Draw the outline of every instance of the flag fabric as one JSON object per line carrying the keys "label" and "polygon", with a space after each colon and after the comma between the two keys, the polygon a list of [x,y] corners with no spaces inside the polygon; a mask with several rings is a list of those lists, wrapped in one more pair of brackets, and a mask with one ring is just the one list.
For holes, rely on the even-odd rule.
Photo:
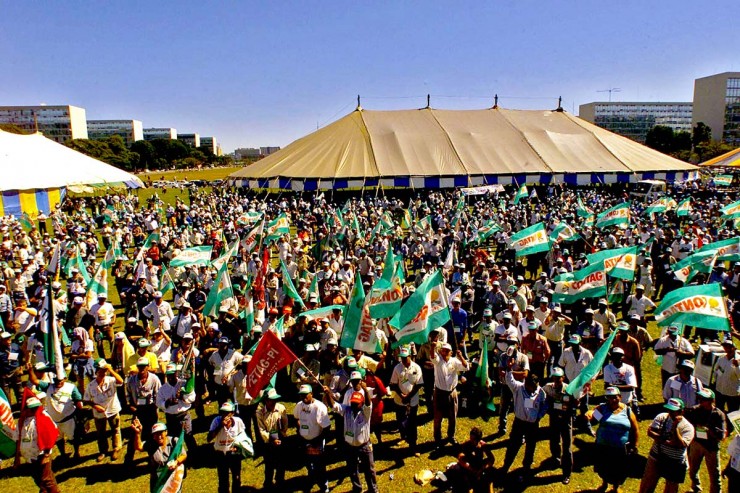
{"label": "flag fabric", "polygon": [[579,238],[579,234],[575,230],[564,221],[560,221],[555,227],[549,236],[551,242],[562,241],[574,241]]}
{"label": "flag fabric", "polygon": [[[488,347],[487,338],[483,338],[483,345],[480,356],[478,366],[476,370],[476,378],[478,379],[481,389],[486,389],[486,392],[491,387],[492,382],[489,376]],[[489,411],[494,412],[496,411],[496,407],[493,401],[493,395],[486,398],[487,402],[486,407]]]}
{"label": "flag fabric", "polygon": [[46,288],[47,290],[42,309],[39,311],[39,324],[42,334],[44,357],[48,367],[53,368],[54,373],[59,377],[63,377],[67,374],[64,370],[64,360],[60,336],[60,326],[57,324],[56,317],[53,307],[53,296],[51,282],[49,281]]}
{"label": "flag fabric", "polygon": [[404,229],[408,229],[412,227],[413,223],[413,219],[411,213],[409,209],[404,209],[403,212],[403,217],[401,223],[401,227]]}
{"label": "flag fabric", "polygon": [[716,175],[712,180],[715,186],[719,186],[728,187],[732,185],[733,177],[733,175],[729,175],[725,174],[726,175]]}
{"label": "flag fabric", "polygon": [[599,263],[603,261],[605,271],[609,276],[629,281],[633,281],[637,263],[638,245],[632,247],[604,250],[591,254],[587,255],[587,259],[590,265]]}
{"label": "flag fabric", "polygon": [[395,334],[397,340],[392,344],[393,348],[413,342],[420,345],[426,342],[430,331],[443,325],[450,320],[449,305],[441,272],[437,270],[421,283],[388,324],[398,330]]}
{"label": "flag fabric", "polygon": [[254,302],[252,297],[251,290],[249,292],[245,292],[245,296],[246,304],[240,314],[240,318],[245,319],[246,333],[251,336],[255,323],[254,314]]}
{"label": "flag fabric", "polygon": [[247,254],[251,254],[254,250],[258,248],[264,229],[264,221],[260,221],[255,227],[250,230],[240,244],[241,248],[245,250]]}
{"label": "flag fabric", "polygon": [[[177,493],[181,491],[185,474],[185,464],[179,464],[174,470],[170,470],[166,464],[157,468],[157,479],[152,489],[152,493]],[[170,460],[175,460],[181,455],[184,442],[184,435],[185,431],[183,427],[176,443],[169,456]]]}
{"label": "flag fabric", "polygon": [[292,299],[298,303],[303,307],[305,307],[304,303],[296,289],[293,282],[288,273],[288,270],[282,259],[280,259],[280,264],[282,276],[282,289],[284,294]]}
{"label": "flag fabric", "polygon": [[477,243],[481,243],[485,241],[492,235],[501,230],[501,228],[495,220],[491,219],[488,222],[478,229],[477,234]]}
{"label": "flag fabric", "polygon": [[740,217],[740,200],[739,200],[721,208],[720,210],[722,213],[721,220],[727,220],[734,219]]}
{"label": "flag fabric", "polygon": [[581,397],[584,386],[596,378],[602,369],[610,352],[613,341],[618,331],[614,329],[606,340],[596,352],[592,360],[567,386],[566,392],[577,399]]}
{"label": "flag fabric", "polygon": [[615,278],[608,289],[607,300],[609,304],[618,304],[623,302],[625,298],[625,292],[624,281],[620,279]]}
{"label": "flag fabric", "polygon": [[699,251],[672,265],[672,269],[676,278],[685,283],[689,282],[699,273],[703,273],[707,274],[711,272],[717,260],[718,254],[718,249],[713,249],[704,251]]}
{"label": "flag fabric", "polygon": [[740,237],[736,237],[728,239],[713,242],[703,246],[696,251],[699,252],[705,252],[711,250],[717,250],[717,261],[740,261]]}
{"label": "flag fabric", "polygon": [[17,436],[17,424],[13,417],[10,400],[0,388],[0,459],[9,459],[14,457],[16,452]]}
{"label": "flag fabric", "polygon": [[237,218],[237,224],[242,225],[248,225],[255,224],[261,220],[264,214],[260,212],[246,212],[241,214]]}
{"label": "flag fabric", "polygon": [[223,264],[217,274],[216,281],[212,286],[209,291],[205,305],[203,309],[203,314],[212,317],[216,316],[223,301],[230,298],[234,298],[234,294],[232,285],[227,267],[227,264]]}
{"label": "flag fabric", "polygon": [[238,236],[235,241],[227,248],[225,253],[213,261],[212,264],[219,271],[223,263],[227,263],[231,257],[237,254],[239,248],[240,242]]}
{"label": "flag fabric", "polygon": [[431,228],[431,215],[427,215],[416,222],[415,227],[417,229],[418,229],[422,231],[426,231],[427,229]]}
{"label": "flag fabric", "polygon": [[160,234],[156,232],[152,232],[154,233],[149,234],[141,248],[137,254],[135,261],[139,261],[143,260],[144,256],[144,252],[148,250],[154,242],[160,242]]}
{"label": "flag fabric", "polygon": [[666,212],[668,210],[669,200],[668,198],[664,196],[657,199],[645,209],[644,214],[648,215]]}
{"label": "flag fabric", "polygon": [[389,280],[385,278],[385,269],[382,277],[377,280],[371,289],[368,302],[370,316],[376,319],[385,318],[389,318],[395,315],[400,308],[403,298],[403,286],[404,282],[403,265],[403,260],[391,262],[393,270]]}
{"label": "flag fabric", "polygon": [[629,224],[630,220],[630,202],[623,202],[601,213],[597,216],[595,226],[598,228],[604,228],[610,226],[625,226]]}
{"label": "flag fabric", "polygon": [[108,291],[108,271],[105,262],[101,262],[87,286],[87,292],[85,298],[85,307],[89,310],[97,301],[98,295],[105,294],[107,297]]}
{"label": "flag fabric", "polygon": [[278,217],[268,223],[265,228],[265,237],[263,242],[268,245],[271,241],[279,239],[282,236],[290,233],[290,221],[285,213],[281,213]]}
{"label": "flag fabric", "polygon": [[720,331],[730,332],[730,322],[726,303],[722,293],[722,286],[718,283],[684,287],[668,292],[656,310],[655,317],[659,326],[663,326],[676,323]]}
{"label": "flag fabric", "polygon": [[301,312],[301,316],[305,316],[308,318],[316,320],[321,318],[328,317],[332,314],[333,310],[337,309],[341,311],[343,316],[345,311],[346,305],[330,305],[310,310]]}
{"label": "flag fabric", "polygon": [[553,278],[554,286],[554,292],[552,296],[553,302],[569,304],[581,299],[595,297],[605,296],[607,291],[607,279],[604,270],[604,263],[601,262],[596,264],[590,265],[572,273],[562,274]]}
{"label": "flag fabric", "polygon": [[588,217],[593,215],[593,211],[584,205],[580,197],[579,197],[577,201],[577,207],[576,212],[578,217],[588,218]]}
{"label": "flag fabric", "polygon": [[375,326],[369,310],[369,303],[370,299],[366,298],[362,284],[361,278],[358,271],[355,282],[351,298],[348,307],[344,325],[339,343],[341,347],[364,351],[370,354],[378,353],[382,350],[377,335]]}
{"label": "flag fabric", "polygon": [[208,266],[210,263],[212,251],[212,246],[198,246],[184,249],[170,261],[170,267],[183,267],[191,265]]}
{"label": "flag fabric", "polygon": [[539,222],[512,235],[510,239],[511,246],[515,249],[517,258],[519,257],[550,250],[551,244],[543,222]]}
{"label": "flag fabric", "polygon": [[175,286],[172,275],[171,268],[162,268],[162,275],[159,284],[160,290],[164,296],[170,291],[174,290]]}
{"label": "flag fabric", "polygon": [[691,197],[687,197],[679,203],[676,208],[676,215],[680,217],[688,216],[692,210]]}
{"label": "flag fabric", "polygon": [[49,262],[46,269],[49,274],[56,274],[59,270],[60,266],[61,248],[61,244],[57,243],[53,251],[52,257]]}
{"label": "flag fabric", "polygon": [[443,266],[443,270],[446,272],[452,270],[454,267],[456,256],[456,246],[455,242],[452,242],[449,249],[444,261]]}
{"label": "flag fabric", "polygon": [[521,201],[521,199],[529,197],[529,193],[527,188],[526,185],[522,185],[518,190],[515,195],[513,199],[513,204],[516,205]]}
{"label": "flag fabric", "polygon": [[271,331],[266,331],[262,336],[254,353],[247,367],[247,372],[245,377],[247,390],[251,396],[257,396],[259,393],[276,373],[293,362],[298,359],[286,345]]}
{"label": "flag fabric", "polygon": [[593,214],[591,214],[585,218],[581,226],[585,228],[592,227],[595,225],[596,216]]}

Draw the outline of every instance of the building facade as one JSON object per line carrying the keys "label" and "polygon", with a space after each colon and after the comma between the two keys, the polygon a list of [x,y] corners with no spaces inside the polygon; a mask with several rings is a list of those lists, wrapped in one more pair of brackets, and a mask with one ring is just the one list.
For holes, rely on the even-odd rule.
{"label": "building facade", "polygon": [[692,124],[693,105],[689,102],[593,102],[579,106],[579,117],[617,134],[624,136],[641,143],[645,142],[648,131],[657,125],[668,126],[677,132],[682,131],[691,132]]}
{"label": "building facade", "polygon": [[267,146],[269,147],[260,147],[260,155],[263,156],[267,156],[276,152],[280,150],[280,147],[276,146],[271,146],[273,147]]}
{"label": "building facade", "polygon": [[215,137],[208,136],[208,137],[205,136],[200,138],[200,147],[204,147],[209,149],[214,155],[217,155],[218,144]]}
{"label": "building facade", "polygon": [[157,139],[162,139],[177,140],[178,136],[176,129],[172,128],[162,127],[164,128],[144,128],[143,133],[144,140],[150,141]]}
{"label": "building facade", "polygon": [[740,145],[740,72],[726,72],[696,79],[694,83],[694,102],[693,125],[702,122],[711,127],[713,140],[720,140],[732,145]]}
{"label": "building facade", "polygon": [[234,157],[236,160],[247,159],[256,159],[260,157],[260,148],[237,148],[234,152]]}
{"label": "building facade", "polygon": [[88,139],[86,112],[84,108],[68,105],[60,106],[0,106],[0,123],[13,124],[27,132],[40,132],[48,138],[61,144],[73,139]]}
{"label": "building facade", "polygon": [[188,134],[178,134],[177,139],[178,140],[192,147],[196,148],[201,146],[200,137],[199,133],[190,133]]}
{"label": "building facade", "polygon": [[107,138],[116,135],[121,136],[125,142],[126,146],[130,146],[134,142],[144,139],[142,122],[137,120],[88,120],[87,124],[88,138],[91,140],[98,140]]}

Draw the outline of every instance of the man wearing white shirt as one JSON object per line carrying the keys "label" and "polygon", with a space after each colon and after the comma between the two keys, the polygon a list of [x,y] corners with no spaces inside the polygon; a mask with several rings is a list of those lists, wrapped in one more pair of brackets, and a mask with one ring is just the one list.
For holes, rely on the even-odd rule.
{"label": "man wearing white shirt", "polygon": [[624,350],[618,347],[614,347],[611,351],[611,362],[604,367],[604,382],[605,388],[611,387],[615,387],[620,390],[621,398],[621,402],[627,405],[631,404],[634,397],[634,392],[637,387],[637,380],[635,371],[633,367],[623,362],[624,355]]}
{"label": "man wearing white shirt", "polygon": [[117,388],[123,385],[124,381],[107,363],[104,359],[99,359],[95,362],[96,376],[88,385],[83,396],[83,401],[92,406],[97,438],[99,453],[96,460],[102,463],[108,451],[108,436],[107,429],[109,426],[113,437],[113,452],[111,457],[113,461],[117,460],[121,447],[121,438],[120,415],[121,405],[117,395]]}
{"label": "man wearing white shirt", "polygon": [[218,342],[219,345],[217,351],[213,352],[207,362],[213,367],[213,375],[214,393],[219,403],[222,404],[230,398],[230,393],[227,384],[229,378],[231,374],[241,362],[243,357],[239,352],[229,348],[230,340],[226,337],[221,337]]}
{"label": "man wearing white shirt", "polygon": [[97,349],[99,357],[104,357],[104,352],[103,341],[108,340],[110,349],[112,352],[114,334],[112,329],[116,319],[115,309],[111,303],[107,302],[107,293],[102,292],[98,294],[97,303],[92,305],[89,312],[95,318],[95,331],[96,333],[94,338],[97,342]]}
{"label": "man wearing white shirt", "polygon": [[298,392],[302,400],[296,404],[293,414],[296,420],[297,431],[305,448],[306,465],[308,472],[308,479],[303,486],[305,492],[310,492],[314,484],[319,485],[321,492],[326,493],[330,492],[326,472],[326,464],[324,454],[325,436],[329,429],[331,423],[326,405],[313,398],[312,387],[308,384],[302,384]]}
{"label": "man wearing white shirt", "polygon": [[661,370],[662,386],[665,386],[666,381],[672,376],[677,373],[677,365],[680,359],[692,358],[695,354],[694,350],[689,341],[678,334],[680,328],[674,325],[670,325],[667,330],[667,334],[659,339],[654,346],[654,350],[657,355],[663,356]]}
{"label": "man wearing white shirt", "polygon": [[738,355],[735,347],[731,338],[727,338],[722,342],[722,346],[726,353],[725,355],[718,358],[715,365],[715,373],[716,407],[727,413],[740,409],[740,355]]}
{"label": "man wearing white shirt", "polygon": [[452,357],[452,346],[448,343],[444,343],[432,359],[434,370],[434,381],[435,385],[433,402],[434,406],[434,438],[438,451],[442,447],[441,424],[443,419],[448,419],[447,438],[453,445],[457,443],[455,437],[458,396],[456,389],[458,382],[458,373],[469,369],[469,365],[461,351],[457,350],[456,357]]}
{"label": "man wearing white shirt", "polygon": [[153,300],[141,311],[153,327],[168,330],[171,322],[174,317],[170,304],[162,299],[163,294],[159,291],[156,291],[153,296]]}
{"label": "man wearing white shirt", "polygon": [[394,367],[390,382],[390,387],[394,392],[394,401],[396,405],[396,419],[399,427],[401,439],[407,442],[412,453],[416,454],[417,433],[417,418],[419,402],[418,392],[424,385],[421,367],[411,360],[409,348],[402,347],[399,352],[400,362]]}
{"label": "man wearing white shirt", "polygon": [[159,409],[164,412],[168,431],[174,436],[178,436],[184,428],[186,444],[189,450],[194,451],[196,446],[193,434],[192,423],[189,411],[196,398],[195,391],[186,392],[185,388],[187,381],[183,378],[178,378],[177,365],[173,363],[167,365],[165,372],[165,381],[160,388],[156,396],[156,404]]}

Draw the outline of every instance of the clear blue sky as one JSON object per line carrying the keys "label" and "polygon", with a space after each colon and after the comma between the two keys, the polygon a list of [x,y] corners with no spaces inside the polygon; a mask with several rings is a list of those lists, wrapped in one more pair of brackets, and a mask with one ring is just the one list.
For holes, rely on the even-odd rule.
{"label": "clear blue sky", "polygon": [[562,95],[565,109],[577,113],[579,104],[609,97],[595,91],[612,87],[623,89],[613,100],[691,101],[694,78],[719,72],[740,70],[739,33],[740,1],[653,0],[569,1],[532,0],[475,2],[432,1],[292,2],[201,1],[35,2],[0,0],[0,104],[71,104],[85,107],[89,119],[132,118],[142,120],[145,126],[172,126],[181,131],[216,136],[227,153],[238,147],[286,144],[353,110],[358,92],[368,110],[424,107],[426,94],[431,92],[433,108],[479,108],[491,105],[494,92],[501,96],[500,105],[509,108],[555,108],[557,96]]}

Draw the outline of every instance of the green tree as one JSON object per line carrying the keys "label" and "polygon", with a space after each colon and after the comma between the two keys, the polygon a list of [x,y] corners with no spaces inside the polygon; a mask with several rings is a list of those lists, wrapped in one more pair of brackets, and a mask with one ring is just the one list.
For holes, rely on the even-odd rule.
{"label": "green tree", "polygon": [[14,124],[8,123],[0,123],[0,130],[10,133],[23,135],[31,133],[25,131],[20,127]]}
{"label": "green tree", "polygon": [[706,161],[731,151],[735,148],[728,144],[719,141],[709,140],[701,143],[695,147],[695,152],[698,158],[699,163]]}
{"label": "green tree", "polygon": [[712,129],[703,122],[698,122],[696,126],[692,129],[692,144],[695,148],[701,144],[711,141],[712,135]]}
{"label": "green tree", "polygon": [[692,145],[692,134],[687,131],[680,131],[678,132],[674,132],[673,141],[673,147],[672,152],[676,153],[684,151],[691,151]]}
{"label": "green tree", "polygon": [[660,125],[656,125],[647,132],[645,144],[651,148],[667,154],[673,151],[674,141],[674,133],[673,129],[667,126]]}
{"label": "green tree", "polygon": [[155,164],[157,155],[154,146],[149,142],[144,140],[140,140],[133,143],[130,148],[131,151],[136,153],[140,156],[137,164],[137,168],[142,169],[153,169]]}

